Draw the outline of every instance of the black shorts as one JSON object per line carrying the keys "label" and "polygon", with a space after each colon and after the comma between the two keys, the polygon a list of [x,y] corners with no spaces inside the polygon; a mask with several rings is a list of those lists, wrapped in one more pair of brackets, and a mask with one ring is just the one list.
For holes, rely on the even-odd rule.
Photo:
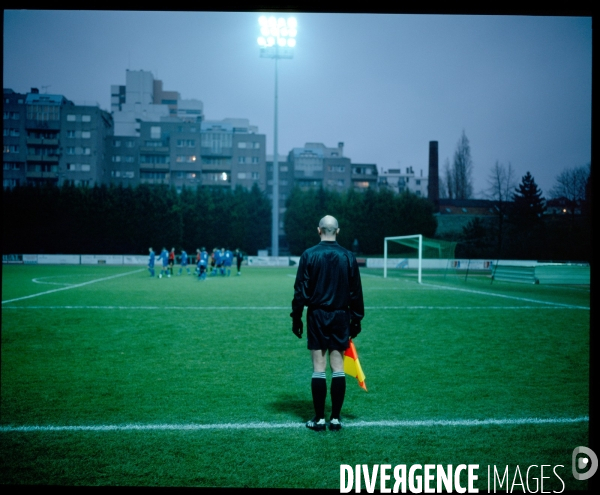
{"label": "black shorts", "polygon": [[343,310],[330,312],[318,309],[309,309],[307,313],[307,338],[309,350],[335,350],[343,352],[349,347],[349,337],[350,315],[347,311]]}

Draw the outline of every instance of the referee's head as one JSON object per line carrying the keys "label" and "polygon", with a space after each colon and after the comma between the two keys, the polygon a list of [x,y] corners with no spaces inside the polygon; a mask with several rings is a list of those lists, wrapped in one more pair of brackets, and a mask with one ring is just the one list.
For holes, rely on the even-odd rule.
{"label": "referee's head", "polygon": [[335,240],[337,235],[339,232],[339,228],[337,219],[329,215],[327,215],[320,220],[318,230],[319,234],[323,240]]}

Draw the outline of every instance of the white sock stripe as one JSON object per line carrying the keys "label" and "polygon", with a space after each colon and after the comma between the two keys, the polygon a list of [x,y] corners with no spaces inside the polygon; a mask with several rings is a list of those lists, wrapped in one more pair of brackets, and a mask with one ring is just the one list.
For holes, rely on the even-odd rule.
{"label": "white sock stripe", "polygon": [[332,374],[332,378],[339,377],[345,377],[345,372],[341,371],[343,372],[333,372]]}
{"label": "white sock stripe", "polygon": [[319,378],[326,379],[326,373],[324,372],[313,372],[312,377],[313,378]]}

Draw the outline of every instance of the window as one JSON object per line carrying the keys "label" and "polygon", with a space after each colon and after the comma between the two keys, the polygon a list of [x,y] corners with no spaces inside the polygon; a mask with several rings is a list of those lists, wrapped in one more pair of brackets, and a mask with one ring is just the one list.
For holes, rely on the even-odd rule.
{"label": "window", "polygon": [[255,180],[258,180],[259,178],[259,173],[257,172],[252,172],[251,174],[251,178]]}
{"label": "window", "polygon": [[126,178],[134,178],[134,171],[127,171],[123,172],[123,177]]}
{"label": "window", "polygon": [[247,143],[245,142],[238,142],[238,148],[239,148],[243,149],[246,148]]}
{"label": "window", "polygon": [[176,162],[181,163],[192,163],[196,161],[196,156],[192,155],[177,155],[176,158]]}
{"label": "window", "polygon": [[19,182],[18,179],[3,179],[3,187],[6,188],[12,188],[18,186]]}
{"label": "window", "polygon": [[76,121],[76,115],[72,114],[68,114],[67,117],[67,121],[72,122]]}
{"label": "window", "polygon": [[246,179],[246,173],[244,172],[238,172],[237,177],[239,179]]}
{"label": "window", "polygon": [[67,138],[75,138],[76,136],[76,131],[72,130],[68,130],[67,133]]}
{"label": "window", "polygon": [[75,148],[73,147],[66,147],[66,154],[69,155],[75,155]]}
{"label": "window", "polygon": [[81,171],[88,172],[90,171],[91,167],[89,164],[82,164],[81,167]]}
{"label": "window", "polygon": [[83,139],[87,139],[91,138],[91,132],[89,131],[82,131],[81,134],[81,138]]}
{"label": "window", "polygon": [[89,147],[84,147],[83,150],[82,149],[84,155],[90,155],[91,153],[91,148]]}
{"label": "window", "polygon": [[91,116],[89,115],[82,115],[81,118],[82,122],[91,122]]}
{"label": "window", "polygon": [[260,147],[260,142],[254,142],[253,144],[255,145],[253,146],[255,149],[259,149]]}
{"label": "window", "polygon": [[178,139],[176,143],[177,147],[195,147],[195,140],[191,139]]}
{"label": "window", "polygon": [[125,160],[123,160],[127,163],[133,163],[135,161],[135,157],[133,156],[124,156]]}
{"label": "window", "polygon": [[[257,157],[252,157],[251,159],[251,163],[255,164],[259,163],[259,158]],[[285,167],[285,168],[287,172],[287,167]],[[282,169],[283,171],[283,166]]]}
{"label": "window", "polygon": [[238,158],[238,162],[239,164],[243,164],[245,160],[243,159],[246,157],[240,156]]}
{"label": "window", "polygon": [[121,141],[119,140],[114,140],[113,142],[113,146],[116,147],[120,147],[121,145]]}
{"label": "window", "polygon": [[75,171],[79,168],[79,164],[72,163],[68,163],[67,166],[67,171]]}
{"label": "window", "polygon": [[19,163],[11,162],[4,162],[3,165],[3,170],[7,171],[12,170],[20,170],[20,165]]}
{"label": "window", "polygon": [[19,153],[19,146],[17,145],[4,145],[4,153]]}
{"label": "window", "polygon": [[113,155],[112,158],[112,162],[121,162],[122,157],[118,155]]}
{"label": "window", "polygon": [[150,130],[151,138],[152,139],[160,139],[161,135],[161,127],[159,126],[151,126]]}

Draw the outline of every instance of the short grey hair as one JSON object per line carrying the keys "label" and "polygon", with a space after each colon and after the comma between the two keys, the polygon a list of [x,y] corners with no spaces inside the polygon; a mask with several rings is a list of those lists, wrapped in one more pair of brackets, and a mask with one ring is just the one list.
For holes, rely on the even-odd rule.
{"label": "short grey hair", "polygon": [[329,215],[327,215],[321,219],[319,223],[319,228],[329,235],[335,234],[338,228],[339,228],[337,219]]}

